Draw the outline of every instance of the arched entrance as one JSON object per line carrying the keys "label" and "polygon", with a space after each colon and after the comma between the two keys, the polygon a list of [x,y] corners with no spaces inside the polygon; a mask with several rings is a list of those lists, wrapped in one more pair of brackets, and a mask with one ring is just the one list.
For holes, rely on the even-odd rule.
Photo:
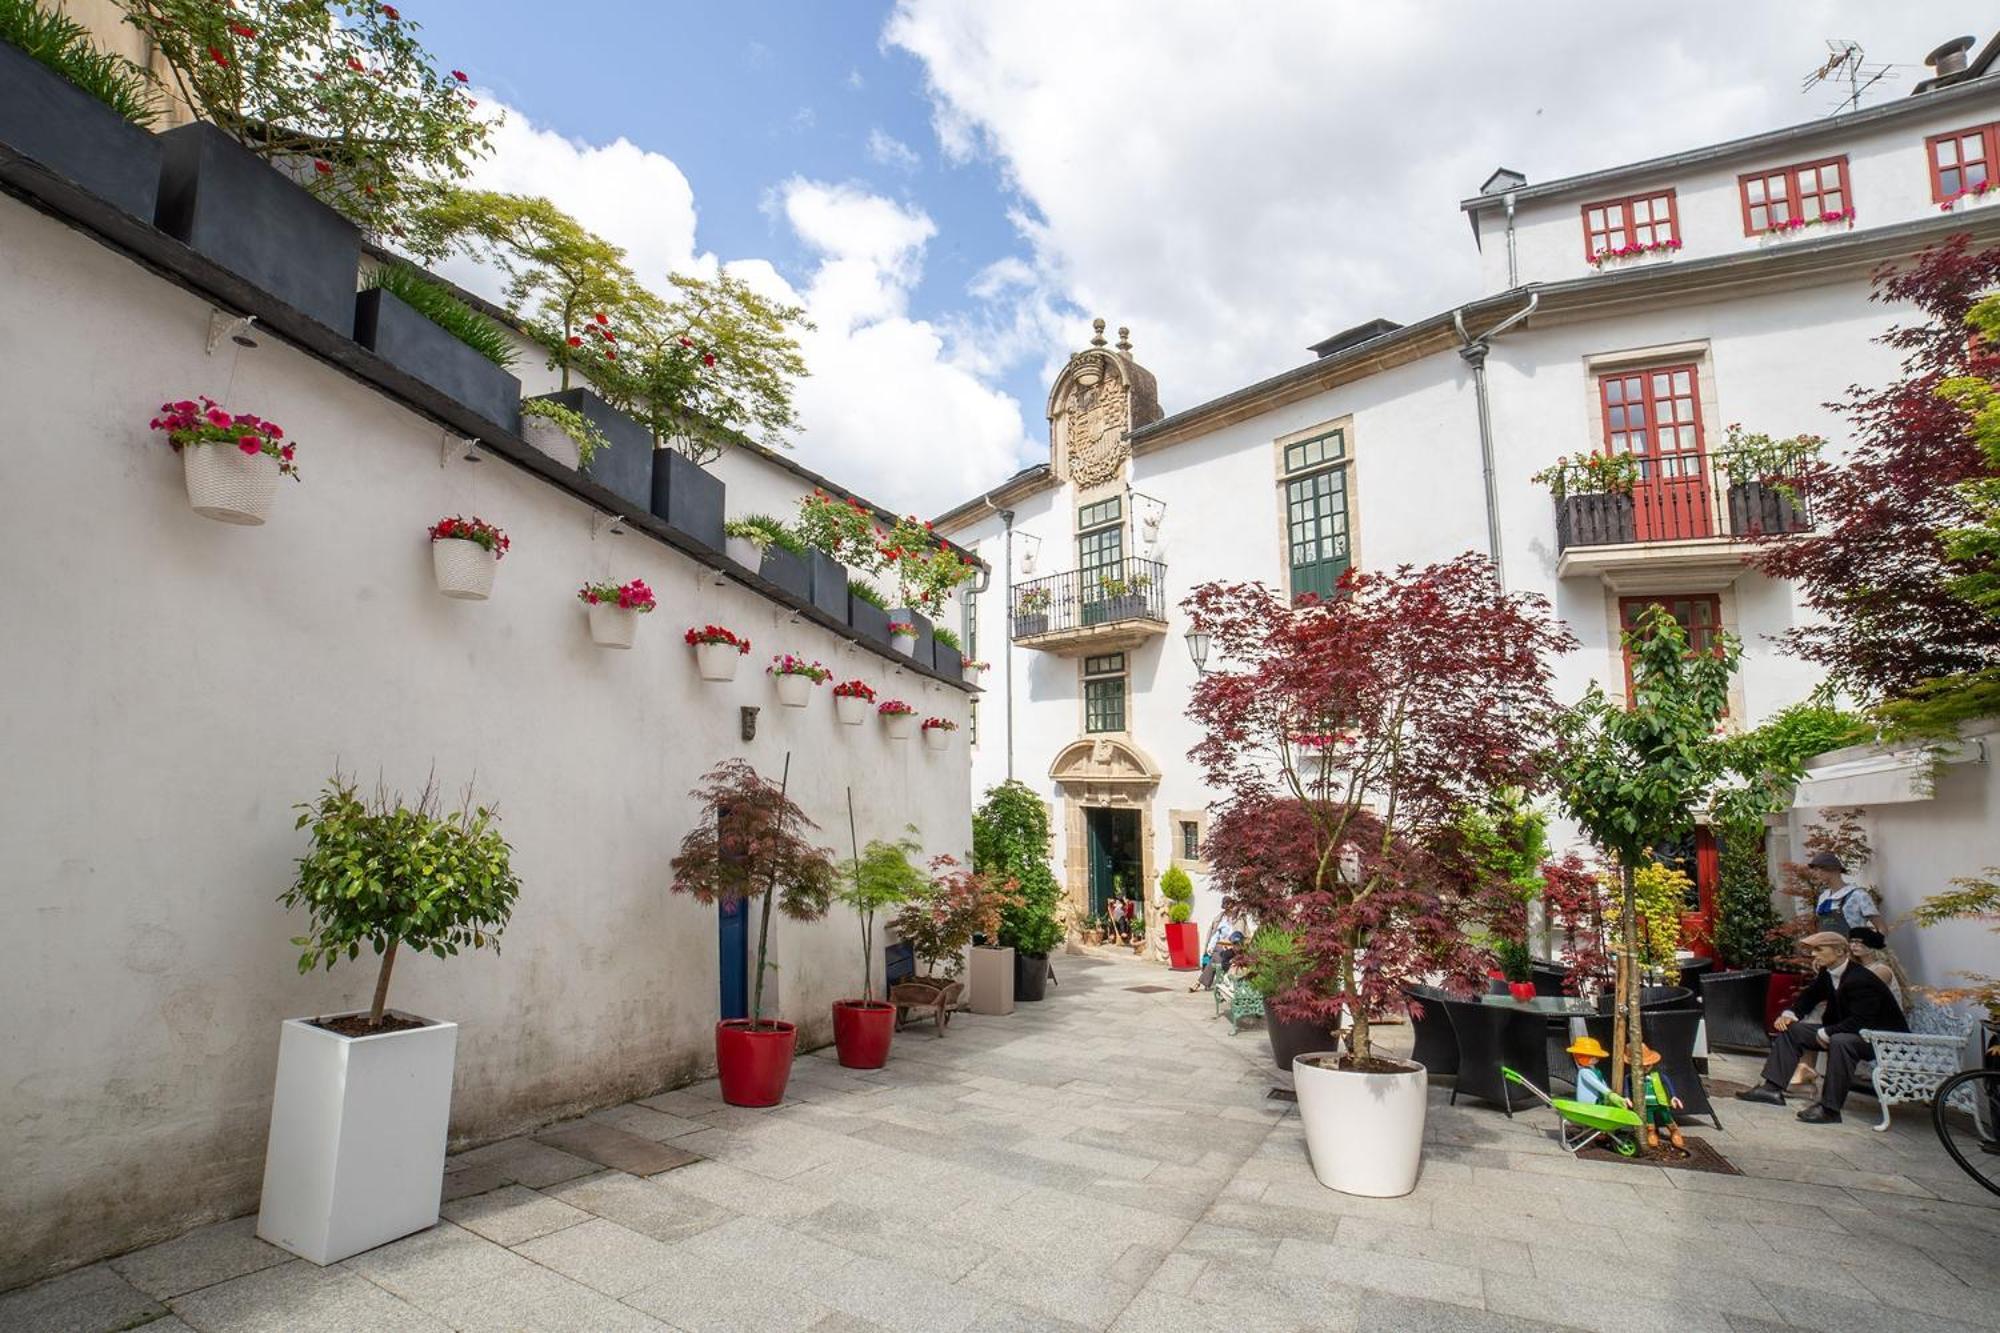
{"label": "arched entrance", "polygon": [[1155,952],[1163,940],[1162,922],[1156,921],[1150,889],[1155,877],[1153,801],[1160,779],[1160,769],[1144,751],[1123,737],[1097,737],[1075,740],[1060,751],[1048,771],[1062,792],[1065,845],[1064,883],[1076,918],[1101,912],[1105,899],[1119,890],[1143,904],[1149,945]]}

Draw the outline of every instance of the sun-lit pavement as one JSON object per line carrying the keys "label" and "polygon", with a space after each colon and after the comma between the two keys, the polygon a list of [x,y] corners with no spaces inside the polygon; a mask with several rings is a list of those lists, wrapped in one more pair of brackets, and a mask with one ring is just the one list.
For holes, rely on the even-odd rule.
{"label": "sun-lit pavement", "polygon": [[[253,1239],[251,1218],[225,1223],[0,1298],[0,1328],[37,1330],[710,1329],[768,1330],[1525,1328],[1558,1325],[1686,1330],[1785,1327],[1916,1330],[2000,1327],[2000,1202],[1957,1173],[1913,1107],[1889,1135],[1870,1132],[1872,1101],[1834,1128],[1799,1126],[1788,1112],[1723,1102],[1724,1131],[1697,1129],[1746,1173],[1740,1177],[1573,1161],[1556,1148],[1548,1112],[1516,1114],[1433,1093],[1423,1179],[1410,1197],[1376,1201],[1336,1195],[1313,1181],[1296,1115],[1266,1094],[1276,1080],[1262,1032],[1230,1033],[1181,974],[1111,956],[1059,957],[1052,997],[1003,1019],[959,1015],[941,1041],[922,1026],[899,1036],[886,1070],[842,1071],[827,1050],[799,1060],[784,1107],[764,1112],[726,1107],[709,1082],[596,1114],[592,1121],[705,1159],[652,1176],[629,1174],[525,1137],[454,1157],[439,1227],[322,1270]],[[1747,1080],[1751,1062],[1731,1059],[1721,1076]],[[600,1134],[600,1157],[634,1140]],[[641,1143],[627,1166],[654,1169]]]}

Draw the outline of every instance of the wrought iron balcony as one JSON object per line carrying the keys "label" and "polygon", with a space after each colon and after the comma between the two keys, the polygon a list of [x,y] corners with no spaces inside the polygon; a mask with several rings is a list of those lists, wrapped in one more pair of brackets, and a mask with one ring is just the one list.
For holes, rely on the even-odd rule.
{"label": "wrought iron balcony", "polygon": [[1161,562],[1131,557],[1086,570],[1062,572],[1013,586],[1010,613],[1011,639],[1017,644],[1063,653],[1112,649],[1166,631],[1165,568]]}
{"label": "wrought iron balcony", "polygon": [[[1705,548],[1716,559],[1716,549],[1778,533],[1805,531],[1813,524],[1800,469],[1795,463],[1774,474],[1758,474],[1745,467],[1733,467],[1729,455],[1717,454],[1703,459],[1697,473],[1684,476],[1645,475],[1637,479],[1630,494],[1611,492],[1573,493],[1554,497],[1556,537],[1563,573],[1593,572],[1613,560],[1649,558],[1653,549],[1672,544],[1679,554],[1692,558]],[[1604,548],[1637,548],[1621,554]]]}

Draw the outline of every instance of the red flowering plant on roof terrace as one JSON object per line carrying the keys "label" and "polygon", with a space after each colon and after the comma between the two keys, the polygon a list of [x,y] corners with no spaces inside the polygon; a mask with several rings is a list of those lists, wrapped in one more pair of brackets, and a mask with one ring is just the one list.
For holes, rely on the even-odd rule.
{"label": "red flowering plant on roof terrace", "polygon": [[[1488,560],[1469,553],[1445,564],[1342,577],[1336,598],[1295,603],[1262,584],[1208,583],[1182,603],[1197,629],[1210,634],[1221,665],[1200,679],[1188,710],[1205,734],[1189,754],[1225,798],[1205,844],[1229,910],[1298,933],[1304,965],[1294,980],[1270,999],[1280,1017],[1333,1024],[1344,1010],[1353,1016],[1348,1068],[1383,1069],[1372,1053],[1369,1016],[1399,1002],[1403,985],[1439,977],[1466,981],[1480,970],[1480,956],[1459,926],[1482,872],[1457,835],[1460,814],[1500,788],[1537,789],[1558,706],[1550,691],[1549,656],[1575,646],[1541,596],[1500,590]],[[1306,746],[1315,759],[1303,766],[1300,737],[1337,737],[1333,746]]]}
{"label": "red flowering plant on roof terrace", "polygon": [[202,396],[198,401],[184,400],[163,404],[149,425],[153,430],[163,432],[176,452],[195,445],[216,445],[236,448],[246,455],[264,454],[276,460],[283,475],[298,479],[294,445],[286,440],[284,431],[278,425],[250,413],[229,413],[210,397]]}

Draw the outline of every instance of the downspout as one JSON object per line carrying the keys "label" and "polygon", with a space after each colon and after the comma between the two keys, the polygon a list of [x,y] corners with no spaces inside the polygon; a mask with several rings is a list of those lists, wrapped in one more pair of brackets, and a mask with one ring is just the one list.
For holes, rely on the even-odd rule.
{"label": "downspout", "polygon": [[1463,320],[1463,307],[1453,310],[1453,323],[1462,344],[1459,355],[1471,366],[1474,383],[1484,487],[1489,548],[1497,586],[1504,590],[1505,584],[1494,447],[1485,367],[1490,341],[1529,317],[1538,308],[1539,294],[1531,291],[1527,304],[1522,309],[1475,339],[1469,333]]}
{"label": "downspout", "polygon": [[1012,544],[1015,511],[999,508],[988,496],[982,497],[987,506],[1001,517],[1005,530],[1003,553],[1005,576],[1002,605],[1002,621],[1003,637],[1008,637],[1008,646],[1005,652],[1005,721],[1006,777],[1011,782],[1014,778],[1013,676],[1014,652],[1011,641],[1012,608],[1011,595],[1013,567]]}
{"label": "downspout", "polygon": [[1518,277],[1515,224],[1516,210],[1516,194],[1509,190],[1503,197],[1506,218],[1505,231],[1508,283],[1509,291],[1518,286]]}

